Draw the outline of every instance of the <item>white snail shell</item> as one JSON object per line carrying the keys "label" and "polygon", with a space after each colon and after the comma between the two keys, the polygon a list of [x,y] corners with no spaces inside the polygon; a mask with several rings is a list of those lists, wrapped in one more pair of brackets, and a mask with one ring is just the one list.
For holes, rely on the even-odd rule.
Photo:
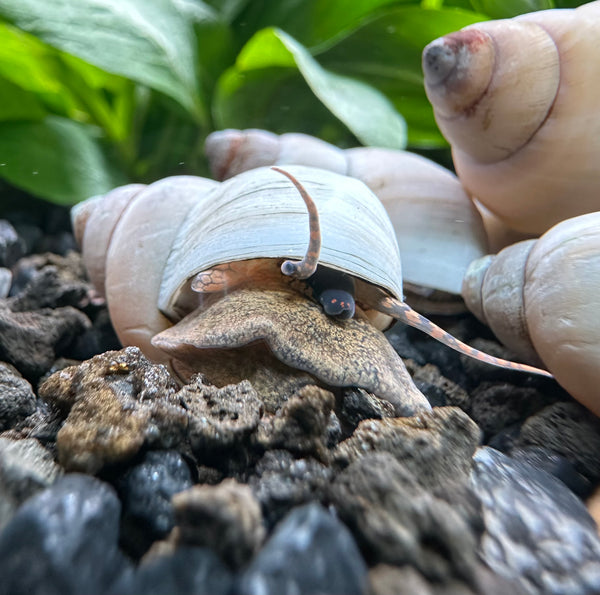
{"label": "white snail shell", "polygon": [[259,166],[298,164],[322,168],[359,179],[367,185],[383,203],[394,227],[402,258],[404,282],[413,285],[459,294],[463,276],[471,261],[488,253],[487,240],[481,217],[456,178],[451,172],[427,159],[409,152],[367,147],[343,150],[321,140],[304,134],[294,133],[278,135],[262,130],[225,130],[212,133],[206,139],[206,150],[214,175],[221,180]]}
{"label": "white snail shell", "polygon": [[[179,176],[162,179],[148,186],[131,185],[118,188],[101,197],[94,197],[74,207],[72,213],[73,225],[93,284],[106,296],[112,323],[123,345],[137,345],[155,361],[165,361],[165,354],[151,345],[152,338],[175,323],[198,306],[199,295],[190,290],[190,281],[198,273],[219,264],[256,258],[301,259],[309,242],[306,207],[295,188],[280,173],[264,168],[243,174],[223,183],[192,176]],[[286,168],[299,178],[315,202],[319,211],[322,241],[320,263],[382,288],[401,300],[402,284],[400,256],[392,226],[379,200],[359,181],[330,172],[298,166]],[[372,320],[380,329],[389,326],[391,318],[377,313]]]}
{"label": "white snail shell", "polygon": [[487,323],[501,340],[518,354],[534,362],[539,358],[569,393],[596,414],[600,416],[600,325],[598,315],[600,311],[600,211],[569,219],[557,224],[538,239],[521,242],[505,249],[496,255],[474,262],[467,273],[463,290],[464,299],[471,309],[482,321]]}
{"label": "white snail shell", "polygon": [[479,23],[434,41],[425,48],[423,58],[426,92],[433,106],[437,123],[450,144],[457,173],[468,192],[514,229],[528,233],[539,234],[563,219],[600,209],[600,119],[597,114],[600,103],[600,61],[597,57],[600,34],[600,2],[596,1],[578,8],[541,11],[509,19]]}

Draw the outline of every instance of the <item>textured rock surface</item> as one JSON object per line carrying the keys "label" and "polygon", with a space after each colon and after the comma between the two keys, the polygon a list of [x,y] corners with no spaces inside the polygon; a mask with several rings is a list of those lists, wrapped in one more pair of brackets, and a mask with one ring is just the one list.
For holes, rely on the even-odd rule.
{"label": "textured rock surface", "polygon": [[331,487],[331,497],[342,518],[352,529],[369,561],[377,561],[400,566],[409,565],[434,582],[448,583],[457,580],[474,581],[477,564],[477,546],[481,523],[477,508],[467,507],[469,496],[467,487],[457,487],[453,502],[435,496],[420,485],[409,466],[404,466],[389,453],[371,453],[358,459],[336,478]]}
{"label": "textured rock surface", "polygon": [[0,362],[0,432],[12,428],[36,410],[36,397],[33,391],[31,384],[24,379],[12,365]]}
{"label": "textured rock surface", "polygon": [[600,541],[595,524],[582,502],[555,477],[528,464],[517,462],[492,449],[482,448],[477,452],[472,477],[472,485],[482,504],[486,530],[480,550],[484,560],[495,572],[519,582],[527,593],[550,595],[572,595],[600,593]]}
{"label": "textured rock surface", "polygon": [[138,464],[128,469],[115,483],[123,505],[122,522],[123,541],[134,554],[139,554],[146,550],[154,540],[165,538],[175,524],[174,510],[171,500],[173,495],[189,488],[194,484],[189,467],[178,451],[148,451]]}
{"label": "textured rock surface", "polygon": [[576,469],[586,477],[595,482],[600,481],[600,458],[598,454],[600,450],[600,419],[590,413],[587,409],[575,402],[559,402],[549,406],[527,419],[523,425],[516,446],[534,445],[546,447],[563,456],[574,464]]}
{"label": "textured rock surface", "polygon": [[548,399],[539,389],[522,387],[506,383],[501,384],[486,382],[478,386],[471,394],[471,404],[469,412],[473,420],[477,422],[486,437],[497,434],[502,428],[514,424],[538,411],[548,404]]}
{"label": "textured rock surface", "polygon": [[179,443],[184,438],[188,417],[176,396],[177,386],[164,367],[150,363],[137,348],[131,347],[118,352],[109,352],[95,357],[80,366],[68,368],[54,374],[40,386],[40,396],[65,412],[66,419],[57,436],[57,446],[60,463],[67,469],[95,473],[104,466],[127,460],[134,456],[145,443],[151,446],[169,448]]}
{"label": "textured rock surface", "polygon": [[257,428],[263,411],[263,405],[252,385],[247,380],[220,388],[206,384],[198,377],[180,390],[179,396],[190,417],[189,426],[189,437],[192,448],[200,461],[211,461],[226,453],[248,447],[250,434]]}
{"label": "textured rock surface", "polygon": [[309,504],[291,511],[276,528],[272,536],[241,576],[237,589],[240,595],[313,595],[317,593],[324,595],[367,595],[367,568],[352,537],[345,526],[318,504]]}
{"label": "textured rock surface", "polygon": [[13,364],[27,379],[36,379],[48,371],[56,358],[63,354],[66,347],[80,334],[90,326],[90,321],[82,312],[70,306],[60,308],[18,312],[13,312],[4,304],[0,303],[0,359]]}
{"label": "textured rock surface", "polygon": [[129,565],[117,548],[120,506],[117,496],[107,484],[88,476],[74,474],[63,477],[50,487],[29,499],[0,533],[0,591],[1,595],[37,594],[59,595],[102,594]]}
{"label": "textured rock surface", "polygon": [[177,526],[174,530],[171,539],[173,543],[209,547],[218,553],[222,559],[235,568],[247,562],[258,549],[264,538],[264,531],[260,506],[249,487],[228,478],[216,486],[196,486],[174,496],[173,501]]}
{"label": "textured rock surface", "polygon": [[347,464],[372,451],[385,451],[390,453],[412,471],[420,483],[427,486],[438,485],[442,478],[452,482],[468,475],[471,465],[471,458],[479,442],[479,430],[475,423],[460,409],[453,407],[443,407],[408,418],[396,418],[377,420],[368,420],[361,422],[352,436],[340,444],[334,452],[334,456],[338,462]]}
{"label": "textured rock surface", "polygon": [[333,472],[331,468],[314,459],[308,458],[295,459],[291,453],[281,450],[269,450],[257,464],[254,471],[255,475],[250,476],[249,483],[261,505],[267,526],[271,527],[293,508],[313,500],[324,501],[328,487],[333,477]]}
{"label": "textured rock surface", "polygon": [[11,519],[20,504],[39,491],[49,486],[62,474],[62,470],[54,461],[51,455],[40,443],[33,439],[19,440],[12,440],[5,438],[0,438],[0,529]]}
{"label": "textured rock surface", "polygon": [[233,578],[230,572],[212,551],[203,548],[181,547],[169,555],[156,557],[143,564],[137,569],[124,575],[115,586],[110,589],[110,595],[232,595]]}
{"label": "textured rock surface", "polygon": [[328,457],[328,444],[330,437],[329,431],[330,419],[335,403],[334,395],[330,392],[313,385],[302,388],[288,400],[274,416],[265,416],[259,425],[256,437],[256,443],[265,449],[286,449],[298,455],[311,455],[324,460]]}

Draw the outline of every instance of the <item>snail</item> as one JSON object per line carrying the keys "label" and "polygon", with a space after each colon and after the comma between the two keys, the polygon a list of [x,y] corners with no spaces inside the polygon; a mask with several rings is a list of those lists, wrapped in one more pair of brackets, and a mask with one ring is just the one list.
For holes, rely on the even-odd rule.
{"label": "snail", "polygon": [[[205,151],[209,159],[213,175],[221,180],[260,166],[297,164],[322,168],[359,179],[367,185],[382,202],[393,224],[402,257],[402,275],[409,302],[434,313],[440,313],[440,304],[415,300],[415,296],[429,296],[433,290],[459,296],[463,276],[469,264],[474,260],[488,253],[486,233],[479,213],[454,174],[434,162],[413,153],[372,147],[360,147],[343,150],[319,139],[300,133],[275,134],[262,130],[236,130],[230,129],[211,133],[206,139]],[[445,313],[449,302],[455,312],[464,309],[464,305],[443,294]]]}
{"label": "snail", "polygon": [[[290,166],[284,172],[261,167],[220,183],[187,175],[163,179],[148,186],[129,185],[78,204],[72,211],[74,229],[93,283],[105,295],[113,325],[123,345],[138,345],[150,358],[167,363],[180,378],[199,371],[209,376],[217,368],[208,361],[218,351],[225,361],[239,348],[251,350],[256,343],[267,344],[273,355],[286,365],[308,372],[328,386],[359,386],[392,402],[399,414],[409,415],[430,405],[414,385],[401,360],[381,333],[395,318],[420,329],[453,348],[485,362],[511,369],[551,376],[547,371],[495,358],[470,348],[435,325],[403,303],[400,256],[394,229],[380,201],[362,182],[339,174],[300,166]],[[307,210],[310,234],[306,240]],[[340,298],[349,303],[338,307]]]}
{"label": "snail", "polygon": [[562,387],[595,414],[600,416],[600,329],[597,316],[600,309],[600,211],[568,219],[555,225],[538,239],[519,242],[502,250],[496,255],[474,261],[468,270],[464,280],[463,295],[467,304],[480,320],[489,325],[500,340],[527,361],[536,362],[548,368]]}
{"label": "snail", "polygon": [[523,232],[538,235],[564,219],[600,209],[600,119],[597,114],[600,103],[600,61],[597,56],[600,33],[600,0],[572,9],[558,9],[536,12],[508,19],[478,23],[433,41],[423,51],[423,65],[426,93],[432,105],[438,126],[450,144],[457,173],[466,190],[510,227]]}

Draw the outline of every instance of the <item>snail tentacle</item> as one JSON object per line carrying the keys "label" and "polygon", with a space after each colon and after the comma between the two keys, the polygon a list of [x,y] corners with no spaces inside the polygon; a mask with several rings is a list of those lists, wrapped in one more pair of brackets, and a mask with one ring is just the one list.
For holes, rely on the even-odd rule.
{"label": "snail tentacle", "polygon": [[293,277],[299,279],[306,279],[315,273],[318,263],[321,246],[321,236],[318,210],[314,202],[300,182],[290,173],[277,167],[270,168],[284,175],[292,182],[299,192],[305,203],[308,211],[309,219],[310,238],[306,254],[301,261],[295,261],[287,260],[282,263],[281,270],[284,275]]}
{"label": "snail tentacle", "polygon": [[525,364],[518,363],[492,356],[476,349],[462,342],[414,310],[405,303],[389,296],[381,299],[378,305],[377,309],[408,325],[418,329],[440,342],[460,353],[482,362],[507,369],[535,374],[553,378],[552,374],[548,371]]}

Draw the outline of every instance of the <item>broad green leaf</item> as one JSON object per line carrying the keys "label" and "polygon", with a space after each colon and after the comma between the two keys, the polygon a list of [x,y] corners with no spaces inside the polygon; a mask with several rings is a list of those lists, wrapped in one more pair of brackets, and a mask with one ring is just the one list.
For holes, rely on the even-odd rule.
{"label": "broad green leaf", "polygon": [[197,118],[202,117],[195,66],[196,62],[196,48],[192,25],[184,15],[176,9],[171,0],[55,0],[41,2],[37,0],[0,0],[0,14],[23,30],[35,35],[48,44],[79,57],[109,72],[121,75],[160,91],[178,101]]}
{"label": "broad green leaf", "polygon": [[46,114],[45,110],[34,94],[26,91],[0,76],[0,96],[2,99],[0,102],[0,121],[15,120],[30,120],[42,119]]}
{"label": "broad green leaf", "polygon": [[321,50],[323,44],[330,45],[336,38],[359,25],[365,18],[377,14],[384,7],[393,5],[420,4],[419,0],[263,0],[249,2],[246,7],[238,16],[235,23],[236,29],[243,40],[248,40],[253,33],[267,27],[276,27],[285,31],[305,46],[315,50],[318,45]]}
{"label": "broad green leaf", "polygon": [[263,128],[277,133],[292,132],[301,132],[322,138],[340,146],[356,146],[357,140],[342,123],[320,102],[307,85],[297,68],[274,67],[251,70],[241,73],[235,69],[230,69],[220,78],[213,106],[213,116],[217,128]]}
{"label": "broad green leaf", "polygon": [[509,18],[521,14],[536,11],[554,8],[554,0],[471,0],[472,5],[476,11],[486,14],[495,19]]}
{"label": "broad green leaf", "polygon": [[103,127],[111,140],[122,141],[130,132],[130,125],[132,104],[133,83],[125,78],[104,71],[74,56],[62,52],[11,26],[0,24],[0,75],[5,77],[16,85],[29,92],[51,112],[81,121],[95,123]]}
{"label": "broad green leaf", "polygon": [[52,116],[37,122],[0,122],[0,176],[16,186],[28,191],[34,195],[62,204],[73,204],[92,195],[105,192],[117,185],[124,183],[124,177],[111,166],[103,152],[91,128],[63,118]]}
{"label": "broad green leaf", "polygon": [[61,67],[57,58],[57,52],[34,37],[4,23],[0,23],[0,74],[23,89],[32,92],[52,110],[62,115],[74,116],[76,109],[76,102],[61,81],[59,72]]}
{"label": "broad green leaf", "polygon": [[[236,68],[239,75],[247,74],[253,70],[276,67],[292,69],[296,66],[317,98],[364,144],[400,148],[405,146],[406,130],[404,121],[391,104],[383,95],[363,82],[339,75],[324,69],[318,63],[301,44],[279,29],[265,29],[256,34],[243,49],[238,58]],[[296,108],[293,102],[287,107],[292,111]],[[263,100],[272,102],[266,95]]]}
{"label": "broad green leaf", "polygon": [[440,146],[445,143],[437,128],[430,105],[424,91],[421,59],[423,48],[434,39],[473,23],[487,19],[484,15],[458,9],[426,10],[415,7],[401,7],[388,10],[378,17],[367,22],[341,40],[333,47],[317,57],[323,66],[345,75],[362,80],[381,91],[404,117],[408,125],[408,144],[414,147]]}
{"label": "broad green leaf", "polygon": [[239,14],[252,0],[206,0],[206,3],[218,11],[221,16],[227,23],[231,23]]}
{"label": "broad green leaf", "polygon": [[555,8],[575,8],[584,4],[588,4],[592,0],[555,0]]}

